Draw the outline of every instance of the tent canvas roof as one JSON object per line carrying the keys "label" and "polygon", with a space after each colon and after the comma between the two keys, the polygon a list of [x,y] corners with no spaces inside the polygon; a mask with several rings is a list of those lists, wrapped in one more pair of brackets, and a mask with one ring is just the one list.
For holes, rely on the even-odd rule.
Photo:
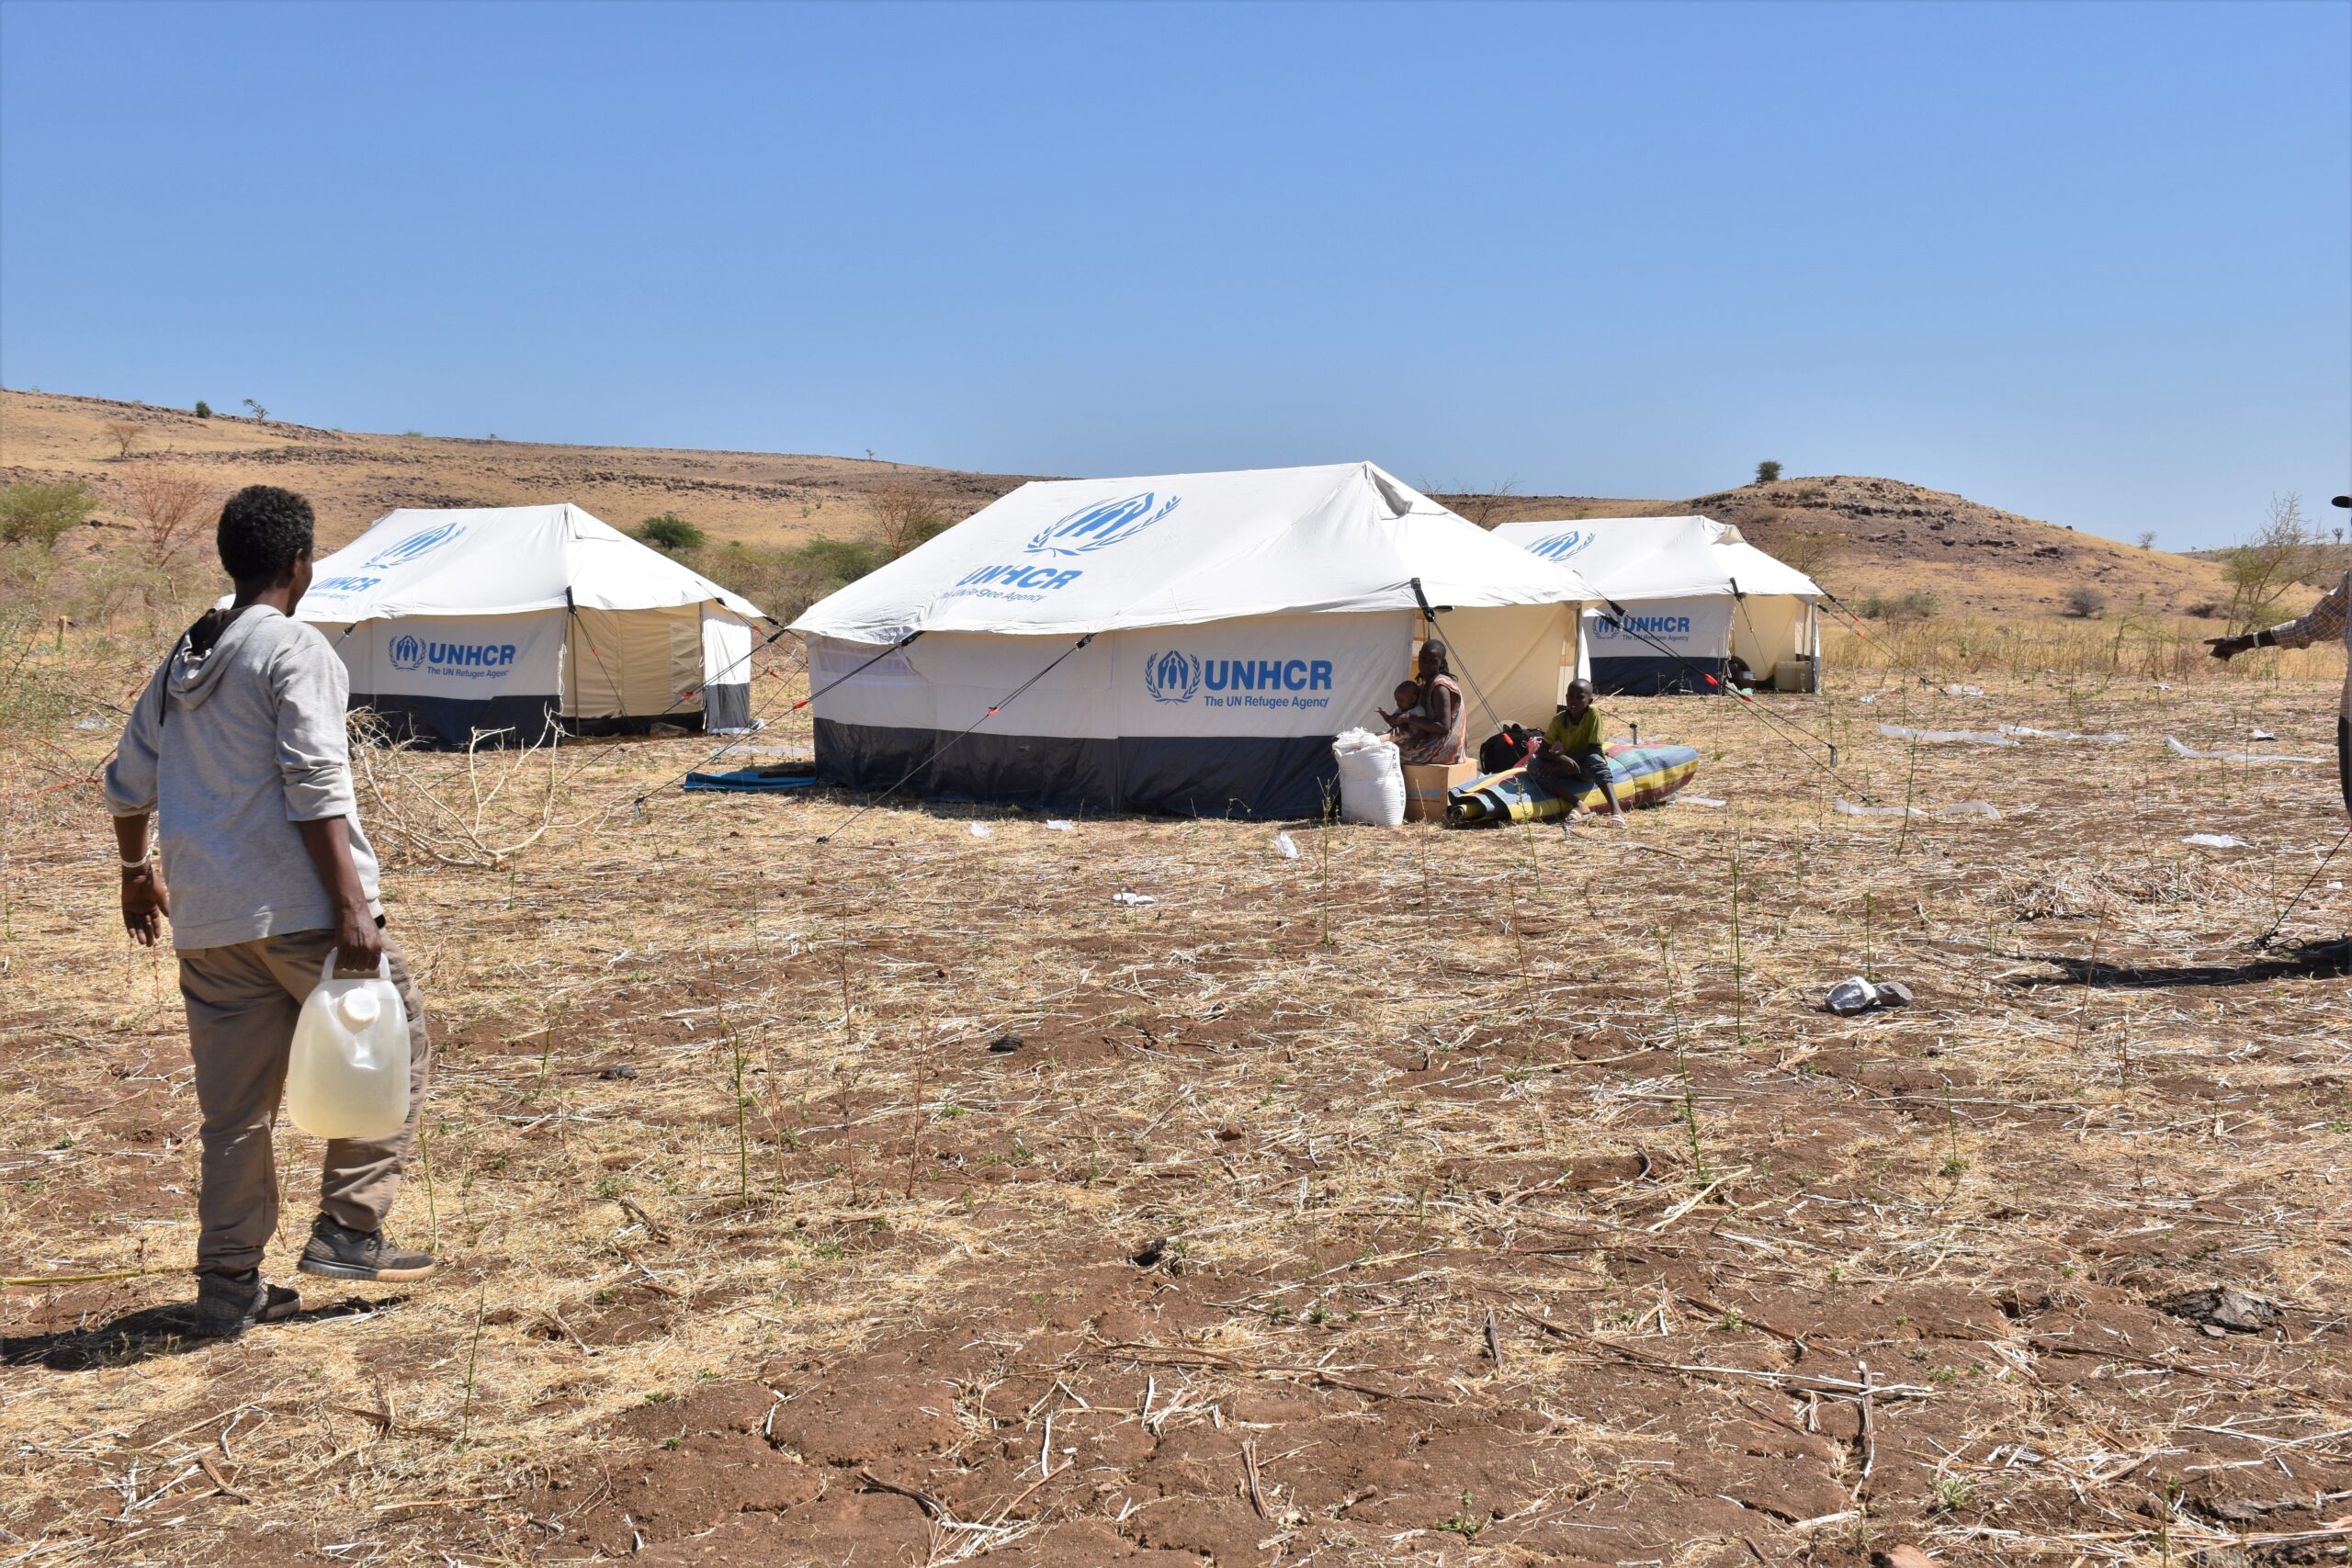
{"label": "tent canvas roof", "polygon": [[794,631],[865,643],[894,642],[917,630],[1070,636],[1130,627],[1189,625],[1278,614],[1360,612],[1414,607],[1416,577],[1432,606],[1463,608],[1592,601],[1598,594],[1574,570],[1538,562],[1366,462],[1293,468],[1029,482],[899,559],[820,601],[794,623]]}
{"label": "tent canvas roof", "polygon": [[1747,543],[1736,526],[1700,515],[1670,517],[1597,518],[1506,524],[1494,530],[1497,536],[1545,559],[1574,567],[1614,600],[1687,598],[1733,594],[1823,597],[1823,590],[1807,575]]}
{"label": "tent canvas roof", "polygon": [[316,562],[313,585],[298,608],[300,619],[338,624],[409,615],[491,615],[573,606],[618,611],[679,607],[714,601],[741,616],[765,618],[756,606],[570,503],[521,507],[393,511],[352,543]]}

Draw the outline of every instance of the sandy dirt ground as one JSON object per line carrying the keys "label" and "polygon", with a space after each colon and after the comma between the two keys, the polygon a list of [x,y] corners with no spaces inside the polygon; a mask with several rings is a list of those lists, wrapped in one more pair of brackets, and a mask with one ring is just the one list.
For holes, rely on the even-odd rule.
{"label": "sandy dirt ground", "polygon": [[[508,789],[476,815],[463,759],[379,757],[367,810],[417,828],[390,855],[390,919],[417,959],[439,1044],[428,1132],[394,1229],[447,1255],[442,1277],[408,1289],[305,1281],[305,1313],[231,1344],[192,1345],[168,1331],[190,1253],[197,1127],[171,961],[121,937],[99,806],[77,777],[112,740],[68,723],[10,759],[0,931],[0,1560],[43,1564],[234,1562],[1148,1565],[1857,1563],[1902,1544],[1951,1564],[2343,1562],[2352,1523],[2352,985],[2319,946],[2352,928],[2352,850],[2313,875],[2345,826],[2328,765],[2182,760],[2163,745],[2324,757],[2333,695],[2321,682],[1992,682],[1980,696],[1859,674],[1776,710],[1839,745],[1834,779],[1727,702],[1670,698],[1607,704],[1613,728],[1701,748],[1696,796],[1608,827],[1466,829],[1038,817],[994,807],[684,795],[669,785],[710,743],[643,741],[476,765]],[[284,1269],[311,1213],[316,1143],[281,1127]],[[1912,1008],[1842,1020],[1819,1006],[1833,981],[1864,970],[1915,987]],[[1879,725],[1989,731],[1999,722],[2127,739],[1914,743]],[[2192,1293],[2222,1286],[2256,1299],[2223,1324]],[[546,836],[500,864],[450,864],[510,843],[546,819]]]}

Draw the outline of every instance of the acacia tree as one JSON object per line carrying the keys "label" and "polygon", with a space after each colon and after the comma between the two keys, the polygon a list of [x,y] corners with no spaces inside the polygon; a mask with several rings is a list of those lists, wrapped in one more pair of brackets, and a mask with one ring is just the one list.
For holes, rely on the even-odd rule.
{"label": "acacia tree", "polygon": [[117,458],[126,458],[145,435],[143,426],[127,420],[116,420],[105,423],[101,428],[106,437],[117,446]]}
{"label": "acacia tree", "polygon": [[2302,512],[2299,493],[2272,496],[2267,520],[2253,538],[2232,548],[2222,562],[2231,592],[2226,618],[2233,633],[2242,633],[2267,623],[2276,604],[2311,570],[2320,538]]}
{"label": "acacia tree", "polygon": [[873,491],[868,501],[879,541],[894,559],[945,530],[951,523],[937,502],[910,485],[894,483]]}

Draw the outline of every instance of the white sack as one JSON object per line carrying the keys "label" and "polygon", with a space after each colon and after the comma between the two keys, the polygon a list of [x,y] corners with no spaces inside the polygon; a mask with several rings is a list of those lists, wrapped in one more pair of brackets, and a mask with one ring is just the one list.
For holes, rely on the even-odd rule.
{"label": "white sack", "polygon": [[1340,735],[1332,744],[1340,776],[1340,815],[1343,821],[1386,827],[1401,826],[1405,818],[1406,793],[1397,745],[1363,729],[1352,729]]}

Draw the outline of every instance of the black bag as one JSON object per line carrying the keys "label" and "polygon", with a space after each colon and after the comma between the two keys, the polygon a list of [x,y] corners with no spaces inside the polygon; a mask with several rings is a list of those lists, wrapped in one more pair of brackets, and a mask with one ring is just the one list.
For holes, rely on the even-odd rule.
{"label": "black bag", "polygon": [[1497,773],[1517,766],[1525,760],[1536,737],[1523,727],[1514,724],[1507,724],[1480,745],[1478,751],[1478,762],[1482,775]]}

